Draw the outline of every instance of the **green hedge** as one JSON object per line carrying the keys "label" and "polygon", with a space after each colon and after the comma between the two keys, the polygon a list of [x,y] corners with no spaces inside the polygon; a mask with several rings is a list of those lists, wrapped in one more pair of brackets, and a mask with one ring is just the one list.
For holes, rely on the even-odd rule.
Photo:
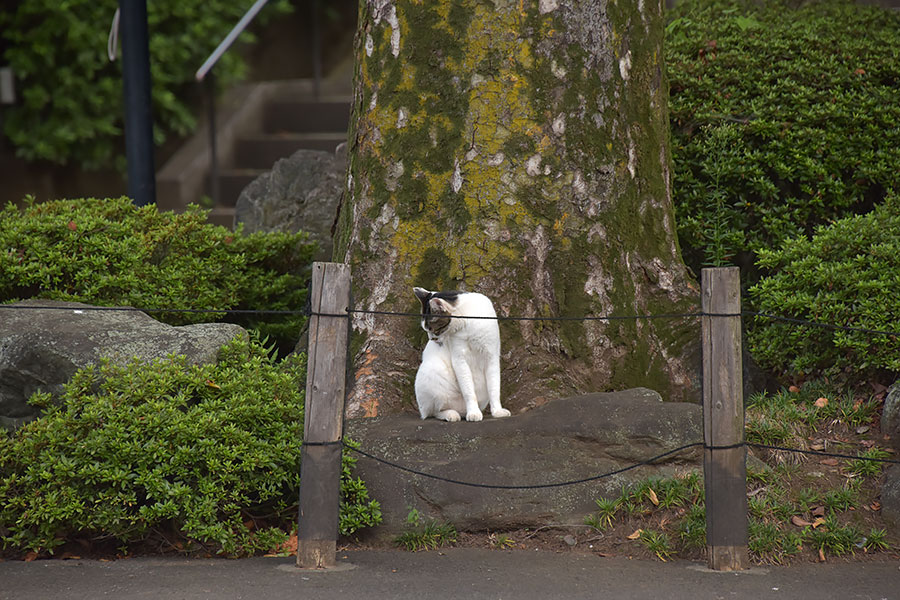
{"label": "green hedge", "polygon": [[[3,128],[19,155],[28,160],[44,160],[62,164],[73,163],[87,169],[122,166],[123,100],[120,59],[111,63],[107,56],[107,42],[116,3],[83,0],[23,0],[14,9],[0,13],[0,47],[7,47],[0,63],[12,66],[21,100],[14,106],[3,108]],[[171,135],[185,135],[195,127],[194,106],[200,94],[193,74],[249,7],[249,2],[233,0],[208,0],[203,2],[155,0],[147,3],[155,143],[160,144]],[[225,54],[215,69],[220,82],[228,83],[241,76],[246,67],[238,51],[233,49]],[[291,8],[288,0],[275,0],[261,13],[258,22]],[[253,39],[248,32],[241,39]]]}
{"label": "green hedge", "polygon": [[[302,382],[305,376],[305,357],[294,355],[279,363],[258,343],[238,338],[221,349],[219,364],[188,367],[179,357],[146,365],[136,362],[122,368],[108,364],[79,370],[67,386],[60,403],[51,403],[46,395],[37,394],[31,401],[46,406],[45,415],[12,434],[0,434],[0,534],[5,548],[49,552],[71,539],[116,540],[122,547],[148,540],[229,555],[244,555],[275,548],[296,519],[303,420]],[[369,499],[363,483],[349,475],[353,460],[345,455],[342,483],[341,530],[346,534],[381,521],[378,503]]]}
{"label": "green hedge", "polygon": [[[44,203],[31,202],[21,210],[9,203],[0,213],[0,303],[35,297],[82,302],[104,306],[131,306],[141,308],[208,309],[302,310],[305,305],[309,273],[314,247],[303,234],[263,233],[246,234],[206,223],[206,212],[192,205],[185,213],[159,212],[154,205],[137,208],[125,197],[116,199],[63,200]],[[255,329],[284,345],[295,343],[305,319],[301,315],[289,317],[231,317],[227,320]],[[175,325],[220,320],[222,313],[154,312],[150,316]]]}
{"label": "green hedge", "polygon": [[[885,202],[869,214],[849,217],[817,229],[811,239],[802,236],[784,243],[778,250],[761,250],[759,264],[766,275],[750,291],[750,298],[759,312],[830,325],[880,331],[900,332],[900,197],[891,194]],[[751,350],[755,358],[765,366],[795,374],[822,373],[857,377],[875,375],[881,370],[900,371],[900,336],[873,334],[869,332],[807,326],[765,318],[756,318],[749,332]]]}
{"label": "green hedge", "polygon": [[789,2],[769,1],[740,3],[703,0],[679,0],[669,17],[665,50],[669,84],[674,172],[673,189],[681,249],[690,267],[736,263],[752,269],[753,254],[840,217],[868,211],[883,199],[886,190],[900,185],[900,103],[896,99],[900,76],[900,12],[839,1],[814,2],[794,9]]}

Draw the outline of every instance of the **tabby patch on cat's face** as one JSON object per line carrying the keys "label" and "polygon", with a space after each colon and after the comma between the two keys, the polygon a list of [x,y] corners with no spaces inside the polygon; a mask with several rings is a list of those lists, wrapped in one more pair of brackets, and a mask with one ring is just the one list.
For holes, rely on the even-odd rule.
{"label": "tabby patch on cat's face", "polygon": [[422,318],[421,323],[422,327],[429,335],[429,339],[436,340],[449,326],[452,320],[448,315],[451,315],[460,293],[455,291],[449,292],[433,292],[416,286],[413,291],[422,304]]}

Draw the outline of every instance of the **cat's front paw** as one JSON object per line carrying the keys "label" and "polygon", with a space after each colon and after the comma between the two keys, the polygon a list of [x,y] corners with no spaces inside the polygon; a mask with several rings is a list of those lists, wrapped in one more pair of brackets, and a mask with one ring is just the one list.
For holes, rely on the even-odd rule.
{"label": "cat's front paw", "polygon": [[460,421],[460,415],[457,411],[453,410],[447,410],[438,414],[436,418],[444,420],[448,422],[456,422]]}
{"label": "cat's front paw", "polygon": [[466,421],[475,422],[482,421],[483,417],[482,413],[479,411],[475,411],[467,413],[466,417]]}
{"label": "cat's front paw", "polygon": [[500,418],[509,417],[511,414],[509,410],[502,408],[496,410],[492,410],[492,417],[496,418]]}

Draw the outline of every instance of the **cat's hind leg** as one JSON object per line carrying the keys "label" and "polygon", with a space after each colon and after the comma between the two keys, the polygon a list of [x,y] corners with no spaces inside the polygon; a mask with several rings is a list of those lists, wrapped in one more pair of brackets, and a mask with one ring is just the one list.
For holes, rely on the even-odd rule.
{"label": "cat's hind leg", "polygon": [[465,406],[448,366],[439,360],[424,361],[418,370],[415,382],[415,395],[421,418],[433,417],[450,422],[460,421],[460,412]]}

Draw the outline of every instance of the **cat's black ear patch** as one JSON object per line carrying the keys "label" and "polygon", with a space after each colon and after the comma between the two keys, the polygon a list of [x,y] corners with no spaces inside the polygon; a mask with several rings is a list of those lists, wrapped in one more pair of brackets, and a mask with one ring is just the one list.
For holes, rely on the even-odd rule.
{"label": "cat's black ear patch", "polygon": [[419,287],[414,287],[414,292],[416,296],[420,301],[423,308],[423,312],[428,312],[429,301],[434,295],[434,293]]}
{"label": "cat's black ear patch", "polygon": [[438,298],[445,301],[451,305],[455,306],[459,297],[463,293],[456,291],[449,291],[445,292],[432,292],[430,298]]}

